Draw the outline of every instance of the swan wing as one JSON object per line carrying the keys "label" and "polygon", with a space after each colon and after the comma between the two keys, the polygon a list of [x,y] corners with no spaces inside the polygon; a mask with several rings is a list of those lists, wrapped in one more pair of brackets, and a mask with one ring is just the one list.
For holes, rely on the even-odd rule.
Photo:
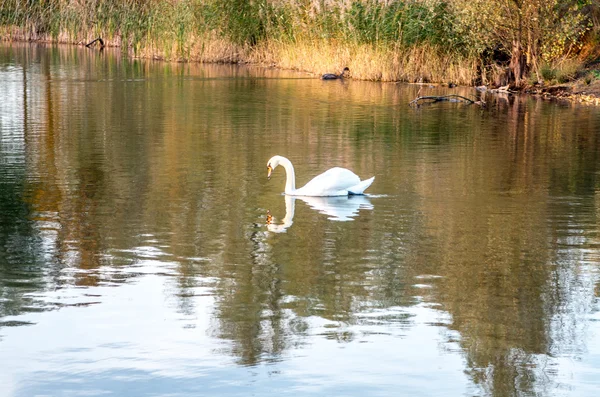
{"label": "swan wing", "polygon": [[349,192],[349,188],[360,184],[360,178],[350,170],[344,168],[336,167],[330,169],[323,173],[315,177],[311,180],[303,187],[299,189],[295,192],[296,195],[315,196],[336,196],[347,195]]}
{"label": "swan wing", "polygon": [[364,191],[371,185],[375,178],[376,177],[372,177],[368,179],[360,182],[354,186],[348,188],[348,194],[359,195],[363,194]]}

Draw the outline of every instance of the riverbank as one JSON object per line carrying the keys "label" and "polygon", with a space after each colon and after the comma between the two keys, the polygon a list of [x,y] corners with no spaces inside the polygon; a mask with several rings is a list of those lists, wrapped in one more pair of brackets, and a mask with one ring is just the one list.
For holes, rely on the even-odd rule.
{"label": "riverbank", "polygon": [[6,0],[0,16],[0,38],[79,44],[101,37],[106,45],[124,48],[131,56],[183,62],[252,63],[319,74],[339,71],[345,67],[350,68],[352,78],[363,80],[446,82],[467,85],[477,79],[478,56],[464,43],[463,36],[454,24],[452,13],[440,0],[426,0],[414,2],[340,1],[219,0],[135,1],[98,0],[93,2],[82,2],[71,0],[50,0],[44,3],[23,7],[18,0]]}
{"label": "riverbank", "polygon": [[583,104],[600,106],[600,80],[590,82],[583,78],[562,84],[553,85],[546,87],[530,87],[524,90],[526,93],[551,99],[567,100]]}
{"label": "riverbank", "polygon": [[[67,0],[50,0],[25,7],[18,0],[6,0],[0,13],[0,39],[11,40],[76,44],[83,45],[101,36],[105,45],[119,47],[133,57],[182,62],[246,63],[301,71],[316,75],[341,71],[345,66],[350,69],[349,76],[358,80],[439,83],[473,86],[484,85],[491,87],[505,86],[538,94],[550,95],[566,83],[575,81],[587,63],[600,58],[600,6],[572,0],[552,0],[563,6],[573,6],[559,16],[554,13],[550,3],[534,7],[541,14],[529,15],[528,0],[521,3],[507,2],[506,9],[511,13],[525,16],[520,25],[512,25],[486,2],[459,0],[426,0],[381,2],[372,0],[337,1],[221,0],[135,1],[97,0],[90,2]],[[596,69],[579,78],[594,89],[562,89],[564,94],[600,96],[594,86],[600,79],[600,71]],[[519,37],[516,42],[506,37]],[[519,34],[524,29],[528,31],[527,35]]]}
{"label": "riverbank", "polygon": [[[187,59],[168,59],[163,52],[150,49],[142,49],[137,55],[130,49],[126,51],[128,56],[134,58],[182,62],[250,64],[265,67],[271,67],[302,72],[319,77],[323,71],[338,71],[339,65],[349,65],[352,71],[349,75],[350,79],[390,82],[420,82],[424,80],[435,84],[473,86],[472,82],[474,77],[470,70],[456,62],[450,65],[448,70],[441,68],[424,71],[415,60],[432,55],[423,50],[400,56],[389,51],[387,58],[384,52],[379,52],[369,48],[341,49],[328,43],[321,45],[306,45],[292,49],[285,46],[276,46],[248,52],[229,43],[215,38],[198,46],[204,51],[196,51],[194,56]],[[579,78],[562,84],[534,85],[524,87],[517,91],[549,99],[564,100],[591,105],[600,106],[600,79]],[[94,40],[89,38],[84,41],[74,42],[68,39],[58,40],[47,37],[31,38],[26,39],[22,36],[12,36],[10,41],[49,44],[63,44],[81,46]],[[358,64],[352,61],[355,53],[362,59],[368,58],[369,62]],[[116,48],[123,48],[118,42],[112,41],[104,44]],[[89,51],[96,51],[100,48],[97,42]],[[404,69],[400,72],[397,66],[401,61]],[[498,86],[490,85],[490,89]]]}

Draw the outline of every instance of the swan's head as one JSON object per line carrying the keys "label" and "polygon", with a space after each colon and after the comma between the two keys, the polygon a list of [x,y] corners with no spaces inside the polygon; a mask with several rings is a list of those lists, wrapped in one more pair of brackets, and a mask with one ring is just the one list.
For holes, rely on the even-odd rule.
{"label": "swan's head", "polygon": [[270,179],[272,171],[280,164],[282,157],[280,156],[273,156],[268,162],[267,167],[268,175],[267,175],[269,180]]}

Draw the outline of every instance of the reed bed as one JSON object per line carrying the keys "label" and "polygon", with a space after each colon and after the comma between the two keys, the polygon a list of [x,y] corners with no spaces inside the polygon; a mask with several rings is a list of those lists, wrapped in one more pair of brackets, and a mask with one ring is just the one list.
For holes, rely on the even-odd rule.
{"label": "reed bed", "polygon": [[439,82],[469,85],[477,78],[477,59],[444,51],[431,45],[425,45],[406,48],[400,48],[351,43],[338,44],[337,42],[328,40],[312,40],[292,43],[282,42],[269,43],[254,50],[249,57],[250,62],[276,66],[280,68],[298,70],[318,74],[324,71],[340,72],[343,67],[349,67],[351,77],[356,79],[378,81]]}
{"label": "reed bed", "polygon": [[0,39],[84,44],[100,36],[107,45],[120,47],[132,56],[177,61],[240,63],[254,63],[315,73],[338,72],[344,67],[349,67],[353,78],[378,81],[451,82],[458,84],[472,84],[500,79],[502,66],[484,67],[486,49],[474,41],[461,23],[460,14],[452,5],[456,0],[212,0],[0,0]]}

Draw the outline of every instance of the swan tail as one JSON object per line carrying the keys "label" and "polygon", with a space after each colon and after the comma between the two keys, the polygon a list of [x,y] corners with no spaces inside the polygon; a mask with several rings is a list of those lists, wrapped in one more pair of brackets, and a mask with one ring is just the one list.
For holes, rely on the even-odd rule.
{"label": "swan tail", "polygon": [[348,189],[348,194],[351,195],[361,195],[373,182],[375,178],[376,177],[372,177],[368,179],[363,181],[362,181],[356,185]]}

